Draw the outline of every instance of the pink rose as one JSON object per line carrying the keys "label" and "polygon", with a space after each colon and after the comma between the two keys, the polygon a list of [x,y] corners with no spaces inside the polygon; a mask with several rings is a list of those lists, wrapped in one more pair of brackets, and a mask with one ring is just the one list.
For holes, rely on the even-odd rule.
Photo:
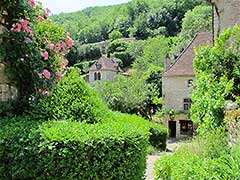
{"label": "pink rose", "polygon": [[62,41],[59,45],[60,48],[65,49],[66,44],[63,42]]}
{"label": "pink rose", "polygon": [[40,89],[38,90],[41,94],[45,95],[49,95],[49,91],[47,90]]}
{"label": "pink rose", "polygon": [[57,45],[55,47],[55,53],[59,54],[58,53],[60,52],[61,48]]}
{"label": "pink rose", "polygon": [[48,60],[48,53],[49,52],[45,51],[40,53],[41,55],[44,59],[44,60]]}
{"label": "pink rose", "polygon": [[48,43],[47,45],[50,50],[54,50],[55,46],[53,43]]}
{"label": "pink rose", "polygon": [[48,70],[44,69],[42,73],[42,74],[46,79],[50,79],[51,75],[51,74]]}
{"label": "pink rose", "polygon": [[39,17],[37,18],[39,21],[43,21],[45,19],[41,16],[37,16]]}
{"label": "pink rose", "polygon": [[24,28],[24,29],[28,29],[28,25],[29,21],[27,20],[21,19],[21,23]]}
{"label": "pink rose", "polygon": [[66,43],[69,48],[71,48],[73,45],[74,41],[68,36],[66,38]]}
{"label": "pink rose", "polygon": [[63,59],[61,63],[61,68],[65,69],[68,64],[68,60],[67,59]]}
{"label": "pink rose", "polygon": [[21,32],[22,26],[21,24],[17,23],[15,24],[13,24],[11,30],[11,31],[16,32]]}
{"label": "pink rose", "polygon": [[63,76],[62,72],[57,72],[55,73],[57,77],[57,80],[61,80]]}
{"label": "pink rose", "polygon": [[28,4],[32,6],[33,7],[37,6],[36,5],[35,1],[33,0],[28,0]]}

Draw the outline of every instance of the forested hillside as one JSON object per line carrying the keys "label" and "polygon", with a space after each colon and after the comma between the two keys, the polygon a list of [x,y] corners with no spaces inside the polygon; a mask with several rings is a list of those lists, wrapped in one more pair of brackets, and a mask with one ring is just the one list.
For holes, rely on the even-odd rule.
{"label": "forested hillside", "polygon": [[108,39],[110,34],[117,31],[124,37],[134,36],[138,39],[145,39],[149,37],[153,37],[159,35],[173,36],[180,32],[183,17],[187,11],[193,9],[196,5],[206,4],[205,0],[134,0],[128,3],[113,6],[99,7],[95,7],[84,9],[84,10],[72,13],[64,13],[51,17],[54,21],[64,26],[68,31],[72,33],[73,37],[81,43],[93,43]]}

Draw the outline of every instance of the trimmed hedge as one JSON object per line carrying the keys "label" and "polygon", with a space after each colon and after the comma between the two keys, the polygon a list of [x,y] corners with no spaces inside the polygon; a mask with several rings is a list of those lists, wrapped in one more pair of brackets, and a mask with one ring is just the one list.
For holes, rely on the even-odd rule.
{"label": "trimmed hedge", "polygon": [[69,68],[67,72],[65,73],[63,78],[59,84],[53,89],[51,95],[39,100],[38,104],[32,104],[34,118],[38,117],[36,118],[43,120],[61,120],[84,121],[91,124],[99,122],[108,117],[109,110],[106,105],[102,101],[102,100],[94,89],[90,88],[87,84],[79,74],[79,70],[75,68]]}
{"label": "trimmed hedge", "polygon": [[166,141],[167,143],[168,134],[168,130],[164,127],[161,125],[154,123],[150,123],[149,128],[150,128],[149,130],[150,134],[149,141],[151,145],[157,149],[161,150],[165,150],[167,146]]}
{"label": "trimmed hedge", "polygon": [[38,133],[34,133],[38,128],[39,123],[30,119],[26,117],[24,118],[0,119],[0,175],[0,179],[30,179],[34,179],[34,177],[39,177],[37,176],[41,174],[36,175],[34,170],[36,166],[37,162],[37,156],[38,146],[40,137]]}
{"label": "trimmed hedge", "polygon": [[33,122],[28,119],[14,119],[1,123],[0,160],[1,163],[0,174],[1,179],[55,179],[53,180],[62,179],[96,179],[137,180],[142,179],[145,170],[148,141],[148,126],[146,126],[146,121],[139,117],[119,114],[113,114],[112,121],[110,121],[93,125],[79,122],[63,121],[59,121],[45,122],[39,126],[39,123]]}

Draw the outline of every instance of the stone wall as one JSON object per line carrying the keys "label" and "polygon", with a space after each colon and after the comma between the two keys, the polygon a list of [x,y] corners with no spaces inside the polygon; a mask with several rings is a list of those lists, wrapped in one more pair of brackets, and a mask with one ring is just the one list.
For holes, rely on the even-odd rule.
{"label": "stone wall", "polygon": [[240,140],[240,109],[238,109],[238,106],[233,103],[228,103],[225,109],[225,115],[224,122],[228,131],[228,134],[230,139],[230,143],[231,145],[236,143],[236,142]]}
{"label": "stone wall", "polygon": [[[221,32],[227,28],[233,27],[235,24],[239,24],[240,26],[240,0],[216,0],[212,2],[215,2],[218,12],[217,14],[216,8],[214,11],[214,27],[215,35],[218,31]],[[218,13],[219,13],[219,17],[218,18]]]}
{"label": "stone wall", "polygon": [[[10,82],[5,73],[5,68],[4,64],[1,63],[1,59],[0,62],[0,102],[8,101],[8,100],[16,98],[17,94],[17,90],[14,85],[14,83]],[[1,25],[0,28],[0,34],[3,33],[4,29]],[[2,40],[0,38],[0,44]]]}

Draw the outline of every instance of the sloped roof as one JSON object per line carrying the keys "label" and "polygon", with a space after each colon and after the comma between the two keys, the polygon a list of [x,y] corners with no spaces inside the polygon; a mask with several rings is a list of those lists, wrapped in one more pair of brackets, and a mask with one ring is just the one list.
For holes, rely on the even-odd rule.
{"label": "sloped roof", "polygon": [[98,60],[97,61],[97,62],[90,67],[89,71],[94,71],[105,70],[109,70],[118,72],[121,71],[120,67],[119,67],[117,62],[112,58],[108,58],[103,56],[104,57],[102,57]]}
{"label": "sloped roof", "polygon": [[209,32],[202,32],[195,35],[195,36],[187,47],[176,60],[173,65],[171,65],[168,69],[164,71],[162,75],[163,77],[174,76],[193,76],[195,75],[193,67],[193,60],[195,56],[194,49],[197,47],[204,45],[212,45],[212,34]]}

